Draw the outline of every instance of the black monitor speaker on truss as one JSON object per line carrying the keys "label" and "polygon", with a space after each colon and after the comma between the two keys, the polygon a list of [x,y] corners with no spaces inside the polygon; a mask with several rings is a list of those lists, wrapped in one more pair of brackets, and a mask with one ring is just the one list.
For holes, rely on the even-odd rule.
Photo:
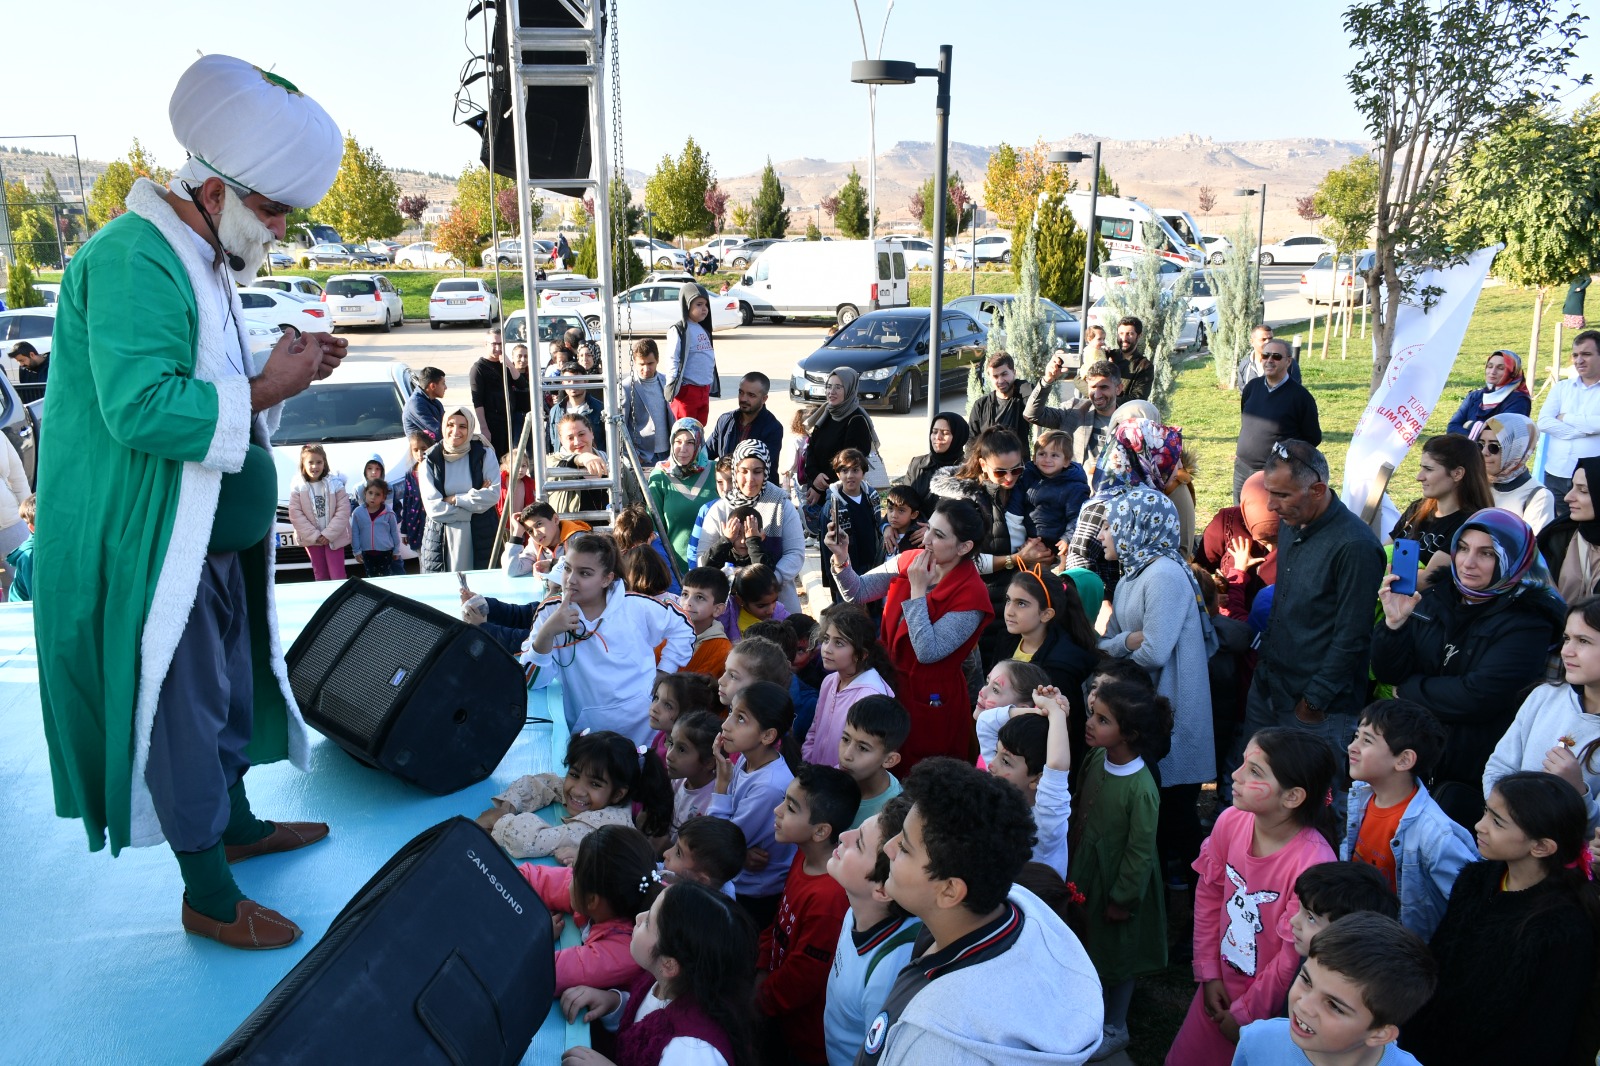
{"label": "black monitor speaker on truss", "polygon": [[[524,108],[529,175],[541,180],[540,186],[559,194],[582,196],[586,190],[580,186],[562,187],[560,179],[588,179],[592,168],[592,153],[589,91],[583,86],[532,86],[525,89]],[[514,179],[517,175],[515,134],[512,105],[515,80],[507,56],[507,45],[503,19],[505,4],[491,2],[485,5],[494,9],[488,113],[480,113],[467,122],[483,138],[481,161],[498,175]],[[563,0],[519,0],[518,11],[522,28],[572,28],[581,26]],[[589,59],[583,52],[523,50],[522,64],[553,65],[582,65]],[[605,0],[591,0],[598,6]]]}

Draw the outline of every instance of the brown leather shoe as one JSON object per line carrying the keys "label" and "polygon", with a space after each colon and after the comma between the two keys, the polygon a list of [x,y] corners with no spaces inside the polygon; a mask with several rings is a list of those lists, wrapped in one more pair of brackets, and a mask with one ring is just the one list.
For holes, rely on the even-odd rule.
{"label": "brown leather shoe", "polygon": [[226,861],[231,864],[261,855],[294,850],[320,841],[328,835],[329,827],[326,823],[314,822],[268,822],[274,827],[271,833],[257,841],[249,844],[225,847]]}
{"label": "brown leather shoe", "polygon": [[287,947],[301,936],[301,928],[277,912],[249,900],[242,901],[236,905],[235,919],[231,922],[222,922],[194,910],[184,898],[182,909],[182,924],[186,931],[215,940],[225,946],[247,950],[263,950]]}

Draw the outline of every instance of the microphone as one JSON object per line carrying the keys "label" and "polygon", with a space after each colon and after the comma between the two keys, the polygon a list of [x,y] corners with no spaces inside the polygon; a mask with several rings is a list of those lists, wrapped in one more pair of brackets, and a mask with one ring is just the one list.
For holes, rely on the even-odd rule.
{"label": "microphone", "polygon": [[230,269],[236,273],[244,270],[246,266],[245,260],[241,256],[222,247],[219,233],[209,213],[200,203],[199,190],[185,181],[184,185],[190,196],[191,201],[197,209],[216,242],[220,251],[224,253]]}
{"label": "microphone", "polygon": [[231,270],[237,273],[245,269],[246,263],[242,257],[232,252],[227,252],[226,259]]}

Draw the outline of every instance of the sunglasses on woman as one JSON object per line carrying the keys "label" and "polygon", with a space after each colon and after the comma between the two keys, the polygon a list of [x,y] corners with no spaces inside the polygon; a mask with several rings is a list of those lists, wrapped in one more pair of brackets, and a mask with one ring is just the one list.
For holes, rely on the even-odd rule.
{"label": "sunglasses on woman", "polygon": [[1481,452],[1490,455],[1497,455],[1501,454],[1501,446],[1498,442],[1481,440],[1477,442]]}

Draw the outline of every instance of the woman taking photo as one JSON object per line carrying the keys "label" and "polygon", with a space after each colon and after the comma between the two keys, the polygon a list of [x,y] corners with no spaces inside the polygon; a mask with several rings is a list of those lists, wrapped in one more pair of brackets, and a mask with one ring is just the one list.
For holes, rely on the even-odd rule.
{"label": "woman taking photo", "polygon": [[1424,443],[1417,480],[1424,494],[1408,506],[1390,533],[1392,540],[1409,539],[1420,544],[1419,563],[1426,567],[1437,553],[1450,551],[1454,536],[1469,516],[1495,505],[1485,471],[1484,461],[1475,442],[1455,434],[1431,437]]}
{"label": "woman taking photo", "polygon": [[1538,534],[1553,521],[1555,512],[1555,495],[1533,476],[1527,465],[1533,454],[1535,442],[1534,425],[1528,417],[1520,414],[1500,414],[1486,421],[1476,437],[1491,487],[1495,507],[1517,514]]}
{"label": "woman taking photo", "polygon": [[838,479],[833,467],[835,457],[846,448],[854,448],[871,458],[876,452],[878,440],[870,419],[861,408],[857,398],[858,372],[840,366],[830,373],[825,384],[826,403],[809,414],[804,422],[809,431],[803,473],[807,504],[814,507],[823,502],[829,485]]}
{"label": "woman taking photo", "polygon": [[1600,456],[1578,459],[1572,478],[1572,486],[1564,498],[1571,517],[1550,523],[1538,534],[1538,548],[1557,590],[1569,604],[1600,592],[1600,523],[1591,489],[1600,489]]}
{"label": "woman taking photo", "polygon": [[848,542],[831,528],[825,536],[838,586],[846,601],[858,603],[885,601],[880,636],[899,678],[896,693],[912,719],[911,733],[901,748],[900,776],[922,759],[942,755],[970,761],[975,734],[962,664],[994,616],[987,590],[973,560],[983,528],[976,508],[968,501],[941,500],[930,517],[922,548],[900,553],[866,574],[857,575],[849,565]]}
{"label": "woman taking photo", "polygon": [[1524,377],[1519,356],[1508,350],[1498,350],[1489,356],[1485,365],[1485,388],[1470,391],[1448,424],[1447,433],[1472,437],[1479,426],[1493,417],[1504,414],[1531,415],[1531,396]]}
{"label": "woman taking photo", "polygon": [[765,554],[775,561],[773,568],[779,580],[779,599],[791,614],[801,610],[794,582],[804,563],[805,535],[800,516],[793,503],[777,485],[769,481],[770,458],[766,444],[754,438],[739,443],[732,454],[733,480],[724,498],[714,501],[706,511],[695,566],[709,565],[712,554],[726,540],[730,512],[747,505],[755,509],[761,521],[761,540]]}
{"label": "woman taking photo", "polygon": [[970,429],[965,419],[957,413],[942,413],[934,418],[929,434],[929,451],[910,460],[903,477],[896,479],[896,483],[910,486],[923,496],[928,497],[932,479],[942,469],[959,465],[965,460],[965,451],[971,436]]}
{"label": "woman taking photo", "polygon": [[421,498],[427,518],[422,547],[420,569],[424,572],[462,571],[489,567],[498,522],[494,509],[499,497],[498,461],[491,448],[480,439],[471,437],[471,420],[466,408],[458,408],[444,418],[441,441],[424,454],[420,482]]}
{"label": "woman taking photo", "polygon": [[1160,800],[1157,841],[1167,878],[1187,879],[1189,867],[1198,855],[1203,837],[1196,808],[1201,784],[1216,779],[1208,660],[1218,645],[1196,578],[1178,551],[1179,515],[1165,494],[1150,486],[1130,487],[1110,500],[1100,538],[1107,558],[1121,564],[1122,573],[1113,598],[1113,612],[1099,650],[1111,656],[1130,659],[1150,672],[1159,694],[1171,702],[1174,718],[1170,753],[1159,762]]}
{"label": "woman taking photo", "polygon": [[694,418],[680,418],[671,427],[669,455],[650,472],[648,489],[666,526],[663,538],[681,575],[695,564],[688,562],[688,546],[696,519],[702,507],[717,498],[714,470],[703,451],[704,427]]}
{"label": "woman taking photo", "polygon": [[1535,558],[1535,538],[1526,523],[1511,513],[1493,508],[1474,513],[1462,523],[1447,554],[1449,580],[1436,580],[1422,593],[1404,596],[1391,591],[1396,575],[1385,576],[1379,595],[1384,617],[1375,627],[1371,665],[1377,681],[1395,686],[1395,695],[1427,707],[1445,727],[1446,743],[1429,783],[1434,798],[1458,824],[1471,828],[1482,812],[1484,767],[1528,690],[1544,676],[1549,651],[1560,638],[1565,621],[1564,604],[1546,585],[1527,579]]}

